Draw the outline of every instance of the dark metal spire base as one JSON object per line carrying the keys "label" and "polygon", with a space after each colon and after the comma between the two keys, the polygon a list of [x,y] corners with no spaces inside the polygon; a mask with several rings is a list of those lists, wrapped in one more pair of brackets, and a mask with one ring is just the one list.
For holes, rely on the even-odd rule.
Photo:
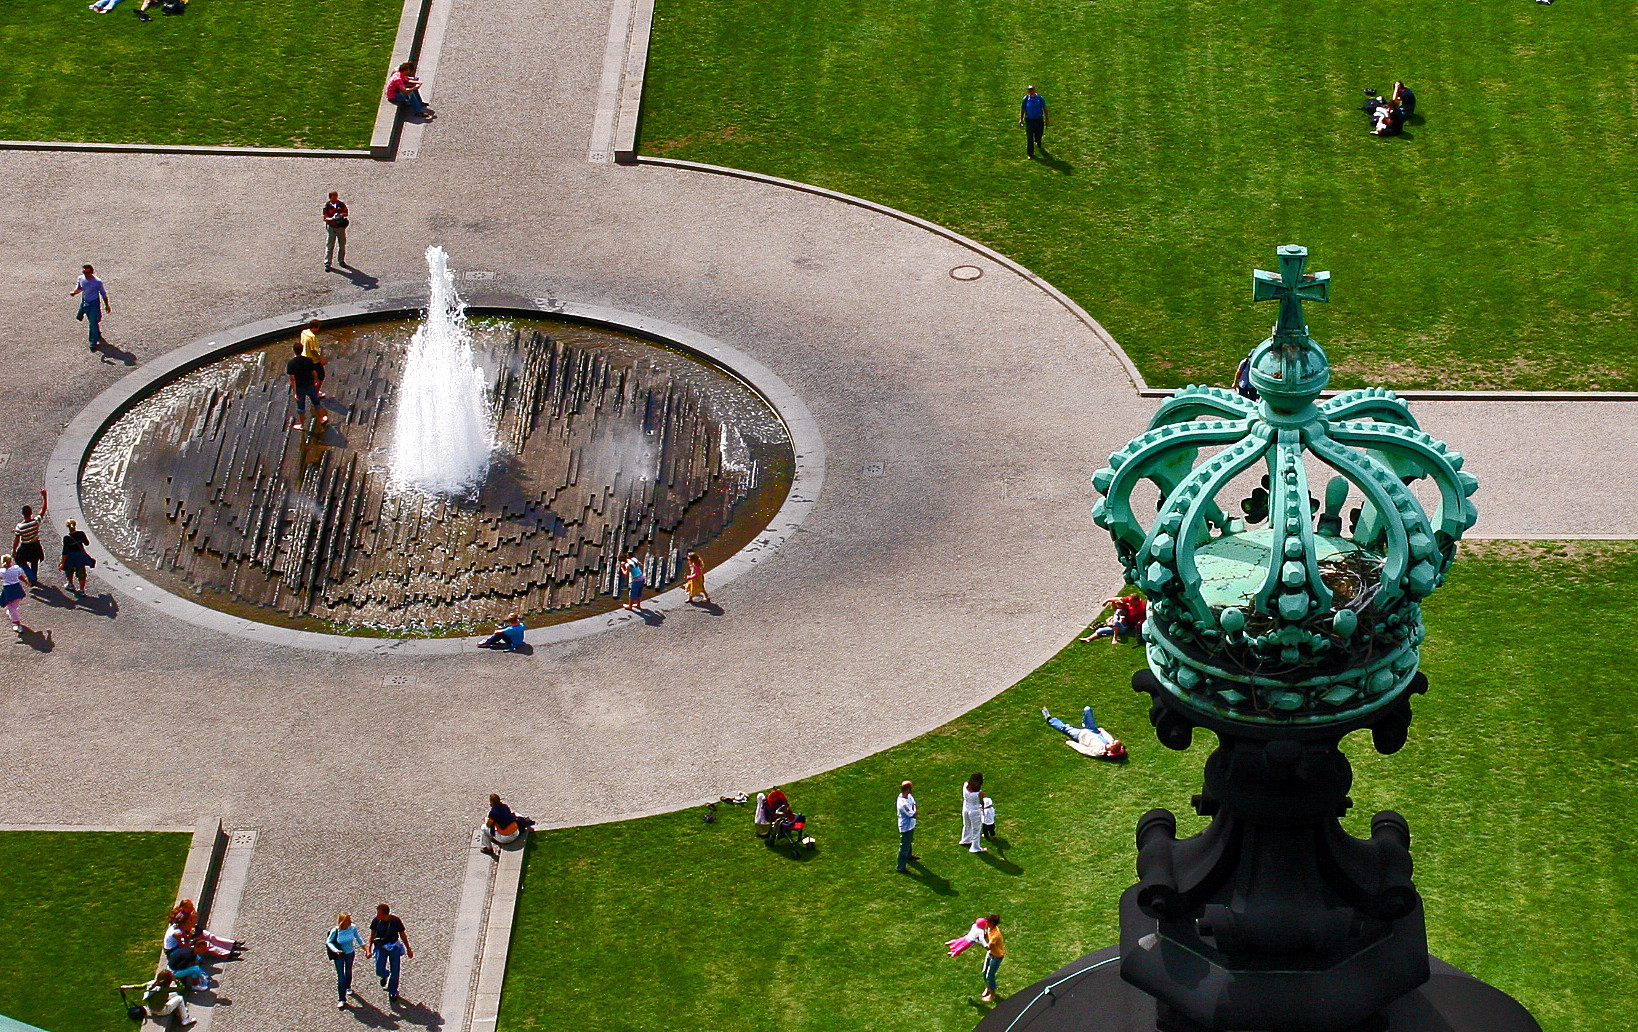
{"label": "dark metal spire base", "polygon": [[[980,1032],[1047,1032],[1201,1032],[1204,1026],[1161,1017],[1156,999],[1119,978],[1120,948],[1110,947],[1088,955],[1001,1001],[975,1029]],[[1429,957],[1430,979],[1419,988],[1395,1001],[1377,1016],[1349,1032],[1541,1032],[1540,1026],[1522,1006],[1505,993],[1438,959]],[[1057,983],[1050,996],[1042,996],[1043,990]]]}

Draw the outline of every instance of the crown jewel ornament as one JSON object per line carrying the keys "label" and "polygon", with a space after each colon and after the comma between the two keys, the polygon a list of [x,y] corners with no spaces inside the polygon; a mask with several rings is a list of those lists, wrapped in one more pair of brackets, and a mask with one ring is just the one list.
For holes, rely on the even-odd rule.
{"label": "crown jewel ornament", "polygon": [[[1463,457],[1421,430],[1405,405],[1390,391],[1369,387],[1317,401],[1330,376],[1327,354],[1309,334],[1301,304],[1329,300],[1329,273],[1305,273],[1306,247],[1281,246],[1279,273],[1254,272],[1254,299],[1280,302],[1273,333],[1251,352],[1249,375],[1260,400],[1210,386],[1183,387],[1161,406],[1147,432],[1113,455],[1093,481],[1104,498],[1095,505],[1093,519],[1112,535],[1127,577],[1150,597],[1150,614],[1143,630],[1149,666],[1168,693],[1209,726],[1227,720],[1241,733],[1310,728],[1317,734],[1333,734],[1340,724],[1360,725],[1400,697],[1416,674],[1423,631],[1419,602],[1441,586],[1462,534],[1474,525],[1476,479],[1462,469]],[[1231,516],[1218,497],[1237,476],[1262,466],[1263,484],[1236,505],[1241,514]],[[1157,485],[1161,498],[1156,518],[1146,526],[1133,510],[1131,492],[1145,480]],[[1429,516],[1409,485],[1424,478],[1436,488],[1438,503]],[[1325,476],[1322,504],[1313,494],[1316,470]],[[1351,494],[1361,499],[1351,513],[1342,512]],[[1202,449],[1221,449],[1202,461]]]}

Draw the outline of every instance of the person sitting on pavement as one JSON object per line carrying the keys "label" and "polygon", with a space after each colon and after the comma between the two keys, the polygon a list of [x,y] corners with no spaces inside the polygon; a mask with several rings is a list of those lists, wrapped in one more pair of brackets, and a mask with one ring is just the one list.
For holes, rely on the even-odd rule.
{"label": "person sitting on pavement", "polygon": [[173,973],[169,969],[161,967],[157,972],[155,978],[147,983],[119,987],[124,991],[142,990],[141,1007],[146,1016],[154,1018],[176,1017],[178,1028],[188,1028],[195,1024],[183,997],[177,990]]}
{"label": "person sitting on pavement", "polygon": [[1043,707],[1041,712],[1048,725],[1066,735],[1069,739],[1065,744],[1076,751],[1091,757],[1114,760],[1124,756],[1126,752],[1124,745],[1107,731],[1098,725],[1092,706],[1084,706],[1083,711],[1083,726],[1076,727],[1052,716],[1048,708]]}
{"label": "person sitting on pavement", "polygon": [[[179,983],[187,990],[198,992],[214,988],[217,984],[203,967],[196,951],[186,942],[178,941],[176,946],[165,950],[166,964]],[[171,938],[167,932],[167,939]]]}
{"label": "person sitting on pavement", "polygon": [[217,944],[221,941],[214,942],[184,930],[177,922],[173,911],[171,922],[168,926],[163,940],[163,950],[167,958],[177,957],[184,960],[184,950],[196,956],[207,956],[215,958],[236,958],[238,954],[235,943]]}
{"label": "person sitting on pavement", "polygon": [[505,624],[501,627],[485,641],[478,646],[481,648],[491,648],[509,652],[515,651],[524,644],[526,628],[519,614],[514,612],[507,616]]}
{"label": "person sitting on pavement", "polygon": [[533,819],[517,815],[504,803],[499,795],[492,793],[489,797],[490,809],[483,826],[483,835],[487,843],[481,851],[495,859],[499,859],[498,847],[516,841],[523,832],[535,824]]}
{"label": "person sitting on pavement", "polygon": [[1139,632],[1146,617],[1147,602],[1144,597],[1136,593],[1104,600],[1103,605],[1111,607],[1113,611],[1110,617],[1097,626],[1087,635],[1079,639],[1084,642],[1089,642],[1101,637],[1111,637],[1111,644],[1120,644],[1120,633],[1134,634]]}
{"label": "person sitting on pavement", "polygon": [[1236,370],[1233,387],[1240,396],[1252,401],[1259,400],[1260,394],[1250,378],[1251,357],[1249,353],[1239,364]]}
{"label": "person sitting on pavement", "polygon": [[180,929],[188,942],[197,947],[199,952],[207,952],[215,956],[227,956],[242,951],[246,944],[242,941],[226,939],[198,926],[197,908],[191,899],[185,898],[177,903],[168,916],[168,923]]}
{"label": "person sitting on pavement", "polygon": [[432,119],[437,117],[433,109],[427,106],[420,95],[421,81],[416,76],[416,62],[410,61],[402,64],[389,78],[386,88],[386,96],[388,101],[412,113],[417,117]]}

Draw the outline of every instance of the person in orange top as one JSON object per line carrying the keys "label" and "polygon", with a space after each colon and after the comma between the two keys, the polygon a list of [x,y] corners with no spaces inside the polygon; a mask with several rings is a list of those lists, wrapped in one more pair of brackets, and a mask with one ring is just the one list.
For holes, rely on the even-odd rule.
{"label": "person in orange top", "polygon": [[688,596],[688,603],[695,603],[698,598],[703,604],[709,604],[711,600],[705,585],[705,567],[702,559],[697,552],[687,552],[686,563],[686,581],[685,586]]}
{"label": "person in orange top", "polygon": [[1004,938],[1000,928],[1001,922],[1000,915],[992,914],[986,918],[987,927],[985,944],[987,949],[987,954],[983,962],[982,973],[986,987],[980,999],[985,1002],[993,1002],[997,999],[996,974],[1005,957]]}

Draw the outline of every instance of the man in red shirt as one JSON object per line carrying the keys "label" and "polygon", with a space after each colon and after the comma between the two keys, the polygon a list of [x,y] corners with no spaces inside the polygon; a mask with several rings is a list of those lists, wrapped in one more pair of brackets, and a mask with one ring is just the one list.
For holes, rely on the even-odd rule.
{"label": "man in red shirt", "polygon": [[1112,615],[1080,640],[1089,642],[1101,637],[1111,637],[1111,644],[1118,644],[1120,633],[1134,634],[1139,632],[1146,617],[1146,600],[1142,595],[1134,594],[1106,599],[1103,604],[1112,608]]}
{"label": "man in red shirt", "polygon": [[388,79],[386,93],[388,101],[408,110],[416,116],[429,119],[437,118],[435,112],[425,104],[419,93],[422,82],[415,76],[416,66],[414,61],[403,63]]}
{"label": "man in red shirt", "polygon": [[346,261],[346,229],[350,223],[347,205],[339,199],[338,191],[331,191],[328,196],[328,200],[323,209],[322,218],[327,230],[327,241],[325,265],[325,271],[333,271],[332,258],[337,256],[337,251],[339,246],[339,264],[345,267],[350,267]]}

